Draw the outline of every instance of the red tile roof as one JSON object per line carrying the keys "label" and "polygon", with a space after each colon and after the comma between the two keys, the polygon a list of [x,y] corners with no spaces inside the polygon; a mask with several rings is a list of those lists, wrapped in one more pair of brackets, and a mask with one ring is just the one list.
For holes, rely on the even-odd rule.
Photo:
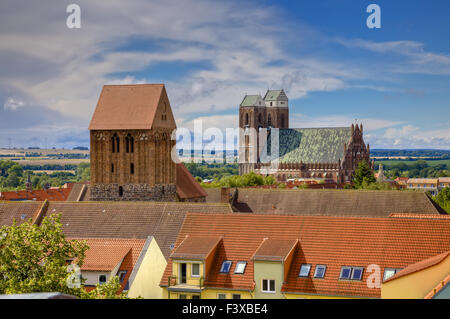
{"label": "red tile roof", "polygon": [[69,239],[86,240],[89,248],[86,253],[85,261],[81,267],[82,271],[111,271],[120,263],[119,271],[126,270],[127,272],[121,285],[123,289],[126,285],[146,242],[146,239],[135,239],[113,238],[71,238]]}
{"label": "red tile roof", "polygon": [[295,239],[281,239],[265,238],[260,247],[256,251],[253,257],[253,260],[267,260],[280,261],[284,261],[293,248],[294,249],[299,240]]}
{"label": "red tile roof", "polygon": [[59,188],[61,189],[34,190],[30,192],[25,190],[17,191],[4,192],[0,192],[0,200],[9,201],[20,201],[31,200],[42,201],[46,200],[53,201],[66,201],[69,196],[71,192],[72,188]]}
{"label": "red tile roof", "polygon": [[440,263],[447,258],[450,254],[450,250],[448,251],[443,253],[418,262],[410,265],[395,274],[395,275],[384,281],[385,282],[391,281],[396,279],[425,269],[436,265]]}
{"label": "red tile roof", "polygon": [[96,108],[89,126],[89,130],[103,130],[126,129],[151,129],[153,124],[157,108],[162,97],[166,95],[164,85],[162,84],[139,84],[137,85],[105,85],[102,90]]}
{"label": "red tile roof", "polygon": [[426,214],[408,213],[393,213],[389,215],[389,217],[394,218],[406,218],[433,219],[450,219],[450,214],[442,214],[438,215],[430,214]]}
{"label": "red tile roof", "polygon": [[191,236],[187,236],[181,243],[173,252],[170,257],[172,258],[193,259],[205,259],[221,241],[221,237],[205,237],[203,236],[199,237]]}
{"label": "red tile roof", "polygon": [[183,163],[176,164],[176,187],[178,196],[182,199],[197,198],[206,197],[208,195],[187,169]]}
{"label": "red tile roof", "polygon": [[[447,251],[450,246],[450,220],[444,219],[377,218],[361,217],[301,216],[273,215],[235,214],[218,215],[214,214],[206,215],[189,213],[186,218],[175,245],[177,248],[186,235],[197,236],[223,236],[222,243],[217,250],[211,270],[206,276],[204,284],[207,287],[214,287],[245,290],[253,290],[254,286],[252,257],[261,245],[265,238],[284,240],[299,240],[286,282],[281,291],[299,293],[359,297],[370,297],[379,298],[382,294],[379,288],[368,288],[366,283],[369,273],[364,271],[362,281],[346,281],[338,279],[342,266],[360,266],[366,269],[369,264],[379,264],[382,275],[385,268],[403,268],[408,265]],[[325,279],[301,278],[297,277],[302,263],[312,264],[314,272],[316,264],[327,265]],[[220,266],[224,260],[234,261],[229,274],[219,274]],[[247,261],[247,266],[244,274],[234,274],[234,268],[237,261]],[[161,282],[162,286],[167,285],[167,281],[172,269],[172,262],[170,258]]]}

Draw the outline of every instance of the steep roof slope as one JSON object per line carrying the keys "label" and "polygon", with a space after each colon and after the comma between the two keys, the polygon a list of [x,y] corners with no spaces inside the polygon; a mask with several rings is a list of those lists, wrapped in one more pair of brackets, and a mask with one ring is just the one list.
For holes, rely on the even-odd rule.
{"label": "steep roof slope", "polygon": [[[254,289],[254,268],[252,257],[261,245],[265,238],[280,240],[293,240],[285,248],[298,239],[299,240],[286,282],[281,289],[285,292],[294,292],[313,294],[379,298],[381,293],[380,288],[369,288],[366,283],[367,279],[371,272],[366,271],[370,264],[380,265],[382,275],[385,268],[403,268],[410,264],[447,251],[450,244],[450,220],[439,219],[380,218],[312,216],[283,216],[242,214],[210,215],[189,213],[186,218],[175,245],[175,249],[180,245],[186,236],[222,236],[222,241],[217,250],[213,264],[205,279],[204,286],[248,290]],[[318,264],[327,266],[324,279],[302,278],[298,276],[302,263],[312,264],[314,268]],[[341,266],[358,266],[366,268],[361,281],[339,280]],[[219,274],[220,266],[224,260],[234,261],[228,274]],[[247,266],[244,274],[233,274],[237,261],[247,261]],[[172,269],[172,262],[170,258],[160,285],[166,285]]]}
{"label": "steep roof slope", "polygon": [[13,224],[13,220],[16,220],[17,224],[20,224],[31,219],[33,219],[40,209],[44,203],[35,201],[19,202],[6,202],[0,201],[0,227],[5,225],[9,226]]}
{"label": "steep roof slope", "polygon": [[[165,88],[163,84],[138,84],[136,85],[105,85],[102,90],[95,110],[89,126],[89,130],[103,130],[126,129],[150,129],[153,127],[158,108],[161,103],[169,104]],[[168,126],[175,127],[173,116],[169,106],[167,112],[169,113],[168,122]]]}
{"label": "steep roof slope", "polygon": [[353,216],[388,216],[392,213],[400,213],[439,214],[439,212],[425,193],[421,192],[399,191],[391,191],[347,190],[335,190],[331,189],[317,190],[294,190],[250,189],[242,188],[238,190],[238,204],[234,205],[242,212],[285,214],[318,215]]}
{"label": "steep roof slope", "polygon": [[170,245],[174,244],[184,219],[186,212],[213,213],[230,213],[232,208],[227,204],[182,203],[140,202],[51,202],[45,215],[60,214],[64,232],[68,237],[89,238],[138,238],[143,239],[153,235],[166,258],[171,253]]}
{"label": "steep roof slope", "polygon": [[176,183],[177,195],[182,199],[197,198],[209,196],[200,185],[190,173],[183,163],[176,164]]}
{"label": "steep roof slope", "polygon": [[[344,144],[350,142],[351,134],[351,128],[347,127],[338,127],[334,128],[321,128],[279,129],[279,163],[336,163],[343,160],[344,152]],[[271,147],[271,140],[268,138],[268,148]]]}

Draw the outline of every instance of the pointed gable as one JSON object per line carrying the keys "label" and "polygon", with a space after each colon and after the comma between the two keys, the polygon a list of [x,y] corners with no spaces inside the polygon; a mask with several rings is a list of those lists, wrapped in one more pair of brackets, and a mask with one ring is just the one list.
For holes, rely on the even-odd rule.
{"label": "pointed gable", "polygon": [[[88,130],[105,130],[128,129],[151,129],[155,126],[164,127],[176,127],[168,98],[163,84],[139,84],[135,85],[105,85],[102,90]],[[167,115],[165,121],[161,117],[163,113]]]}

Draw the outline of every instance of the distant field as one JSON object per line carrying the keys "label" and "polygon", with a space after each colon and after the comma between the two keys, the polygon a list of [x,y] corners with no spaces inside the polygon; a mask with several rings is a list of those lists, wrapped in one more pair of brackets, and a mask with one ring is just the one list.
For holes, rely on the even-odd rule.
{"label": "distant field", "polygon": [[45,173],[51,175],[49,174],[61,172],[74,174],[75,176],[75,171],[73,170],[33,170],[33,173]]}
{"label": "distant field", "polygon": [[40,165],[38,166],[47,165],[67,165],[71,164],[73,165],[77,165],[81,163],[88,163],[91,161],[88,159],[40,159],[38,158],[34,159],[28,158],[30,159],[22,160],[15,160],[13,161],[21,165]]}
{"label": "distant field", "polygon": [[24,157],[26,153],[41,153],[43,157],[44,156],[48,156],[50,154],[89,154],[89,150],[80,150],[58,149],[0,149],[0,155],[12,155],[18,157]]}
{"label": "distant field", "polygon": [[[416,161],[398,160],[376,160],[375,158],[375,162],[376,164],[381,163],[384,165],[388,165],[388,166],[400,163],[411,164],[415,162]],[[430,166],[442,164],[446,164],[446,165],[450,166],[450,159],[447,159],[443,160],[425,160]]]}

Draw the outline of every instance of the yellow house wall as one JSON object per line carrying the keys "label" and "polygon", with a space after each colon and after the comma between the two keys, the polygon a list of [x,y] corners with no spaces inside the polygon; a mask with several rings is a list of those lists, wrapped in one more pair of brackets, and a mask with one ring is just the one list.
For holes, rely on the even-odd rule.
{"label": "yellow house wall", "polygon": [[450,256],[449,256],[440,263],[436,265],[408,275],[400,277],[382,284],[381,289],[381,297],[384,299],[422,299],[442,280],[447,276],[450,271]]}
{"label": "yellow house wall", "polygon": [[[232,299],[232,294],[240,294],[242,299],[253,299],[253,295],[247,291],[232,290],[210,289],[204,289],[200,294],[200,299],[218,299],[218,293],[222,293],[226,294],[227,299]],[[192,299],[192,295],[199,295],[199,293],[194,293],[174,292],[170,292],[170,299],[179,299],[179,295],[182,294],[186,295],[187,299]],[[163,288],[163,299],[169,299],[169,294],[167,288]]]}
{"label": "yellow house wall", "polygon": [[[283,282],[283,270],[284,268],[283,263],[279,262],[257,261],[254,261],[254,271],[255,289],[254,293],[255,299],[284,299],[281,289]],[[275,293],[265,293],[261,292],[263,279],[275,280]]]}
{"label": "yellow house wall", "polygon": [[145,255],[128,292],[128,296],[134,298],[140,296],[147,299],[162,299],[162,289],[159,284],[167,263],[155,239],[152,239]]}
{"label": "yellow house wall", "polygon": [[[184,263],[187,265],[186,272],[187,272],[186,277],[186,284],[189,285],[200,286],[200,280],[202,276],[204,279],[204,265],[202,261],[183,261],[173,260],[172,273],[172,275],[176,277],[177,279],[177,285],[179,282],[180,278],[179,276],[180,264]],[[198,277],[192,277],[192,265],[193,263],[200,264],[200,270],[199,272],[200,276]]]}
{"label": "yellow house wall", "polygon": [[253,299],[253,295],[250,292],[246,291],[230,290],[210,289],[204,289],[206,290],[202,291],[201,298],[204,299],[218,299],[218,294],[221,293],[226,294],[226,299],[232,299],[232,295],[235,294],[239,294],[241,295],[241,299]]}

